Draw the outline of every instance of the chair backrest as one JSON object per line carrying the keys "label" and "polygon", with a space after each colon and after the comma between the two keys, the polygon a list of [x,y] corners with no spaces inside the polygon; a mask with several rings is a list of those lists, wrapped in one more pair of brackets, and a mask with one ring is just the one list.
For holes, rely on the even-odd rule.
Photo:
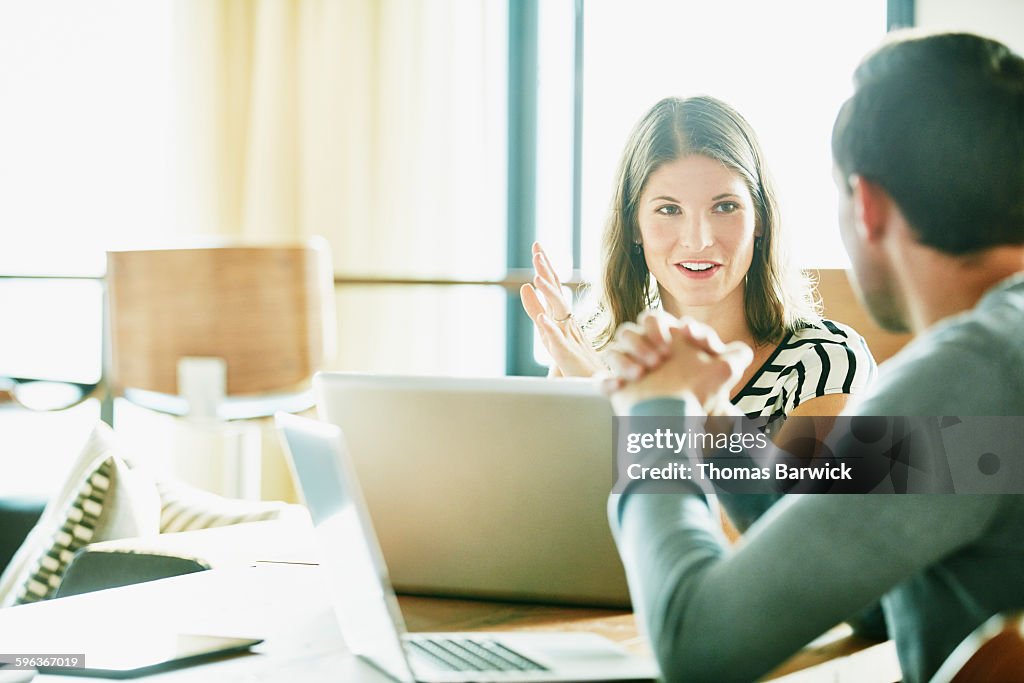
{"label": "chair backrest", "polygon": [[249,395],[291,391],[303,388],[333,350],[334,323],[333,276],[326,245],[314,244],[293,246],[241,246],[108,252],[107,272],[111,344],[110,384],[115,394],[134,389],[178,395],[177,364],[182,357],[215,357],[224,359],[227,368],[226,387],[227,395]]}
{"label": "chair backrest", "polygon": [[876,361],[880,363],[894,355],[911,339],[911,334],[897,334],[883,330],[860,304],[849,281],[846,271],[838,269],[823,269],[817,271],[818,289],[823,304],[825,317],[851,326],[864,337]]}
{"label": "chair backrest", "polygon": [[994,681],[1024,681],[1024,613],[1016,612],[995,615],[975,630],[955,649],[932,679],[931,683],[986,683]]}

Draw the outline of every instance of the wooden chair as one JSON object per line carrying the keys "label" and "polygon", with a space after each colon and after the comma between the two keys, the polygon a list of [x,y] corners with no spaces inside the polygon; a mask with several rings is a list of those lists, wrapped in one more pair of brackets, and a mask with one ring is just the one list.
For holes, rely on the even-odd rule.
{"label": "wooden chair", "polygon": [[334,326],[333,279],[327,247],[315,244],[291,246],[246,246],[109,252],[107,273],[111,354],[108,382],[113,394],[171,413],[195,412],[196,407],[152,397],[182,397],[184,387],[179,385],[182,358],[221,358],[226,372],[223,389],[226,399],[218,408],[220,416],[228,419],[269,415],[280,405],[247,403],[248,412],[231,411],[232,398],[303,393],[333,347]]}
{"label": "wooden chair", "polygon": [[950,655],[932,679],[930,683],[988,683],[997,681],[1001,683],[1024,682],[1024,612],[995,615],[972,632]]}
{"label": "wooden chair", "polygon": [[[119,397],[146,409],[187,418],[188,423],[175,426],[176,451],[169,456],[175,476],[230,497],[254,499],[261,495],[263,434],[257,419],[280,411],[299,413],[314,406],[311,379],[334,350],[335,316],[332,266],[325,242],[283,246],[237,246],[109,252],[107,270],[110,358],[106,379],[111,397]],[[115,422],[112,407],[109,422]]]}

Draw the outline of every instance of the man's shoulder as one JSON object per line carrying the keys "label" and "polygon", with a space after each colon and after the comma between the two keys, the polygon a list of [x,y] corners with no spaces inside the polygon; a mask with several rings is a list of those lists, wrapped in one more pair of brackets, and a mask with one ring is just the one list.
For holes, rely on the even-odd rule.
{"label": "man's shoulder", "polygon": [[1024,311],[1015,309],[1016,303],[1005,303],[1000,300],[981,306],[939,323],[906,346],[903,350],[880,367],[880,378],[871,395],[857,410],[863,414],[921,415],[1024,415],[1024,391],[1019,387],[1024,371]]}
{"label": "man's shoulder", "polygon": [[[1009,373],[1014,369],[1024,371],[1024,346],[1021,342],[1024,337],[1024,276],[997,287],[983,298],[974,308],[941,321],[909,346],[916,356],[956,355],[964,365],[959,372],[1000,365],[1005,373]],[[1007,374],[1005,379],[1009,380],[1023,376]]]}

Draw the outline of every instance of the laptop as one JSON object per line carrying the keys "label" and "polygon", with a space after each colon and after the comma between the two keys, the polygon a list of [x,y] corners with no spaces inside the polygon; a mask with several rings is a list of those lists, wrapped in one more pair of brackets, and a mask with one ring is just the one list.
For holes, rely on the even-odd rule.
{"label": "laptop", "polygon": [[310,419],[279,413],[275,419],[291,466],[314,523],[333,608],[347,647],[355,654],[398,681],[529,681],[652,680],[658,675],[654,660],[633,656],[606,639],[591,633],[483,633],[407,634],[343,436],[339,427]]}
{"label": "laptop", "polygon": [[376,375],[330,372],[316,375],[314,386],[321,419],[342,427],[394,585],[401,593],[615,607],[629,607],[627,580],[607,520],[607,501],[613,478],[612,408],[590,381],[517,377],[469,378]]}

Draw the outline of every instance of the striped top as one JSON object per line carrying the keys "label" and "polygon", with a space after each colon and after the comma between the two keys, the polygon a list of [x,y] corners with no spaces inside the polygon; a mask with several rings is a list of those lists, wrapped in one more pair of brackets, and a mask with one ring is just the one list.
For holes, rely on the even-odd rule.
{"label": "striped top", "polygon": [[814,398],[831,394],[855,394],[864,390],[876,375],[876,364],[863,338],[851,327],[832,321],[823,319],[788,334],[750,380],[732,399],[732,403],[750,418],[767,418],[766,432],[773,434],[780,428],[789,414],[798,406]]}

